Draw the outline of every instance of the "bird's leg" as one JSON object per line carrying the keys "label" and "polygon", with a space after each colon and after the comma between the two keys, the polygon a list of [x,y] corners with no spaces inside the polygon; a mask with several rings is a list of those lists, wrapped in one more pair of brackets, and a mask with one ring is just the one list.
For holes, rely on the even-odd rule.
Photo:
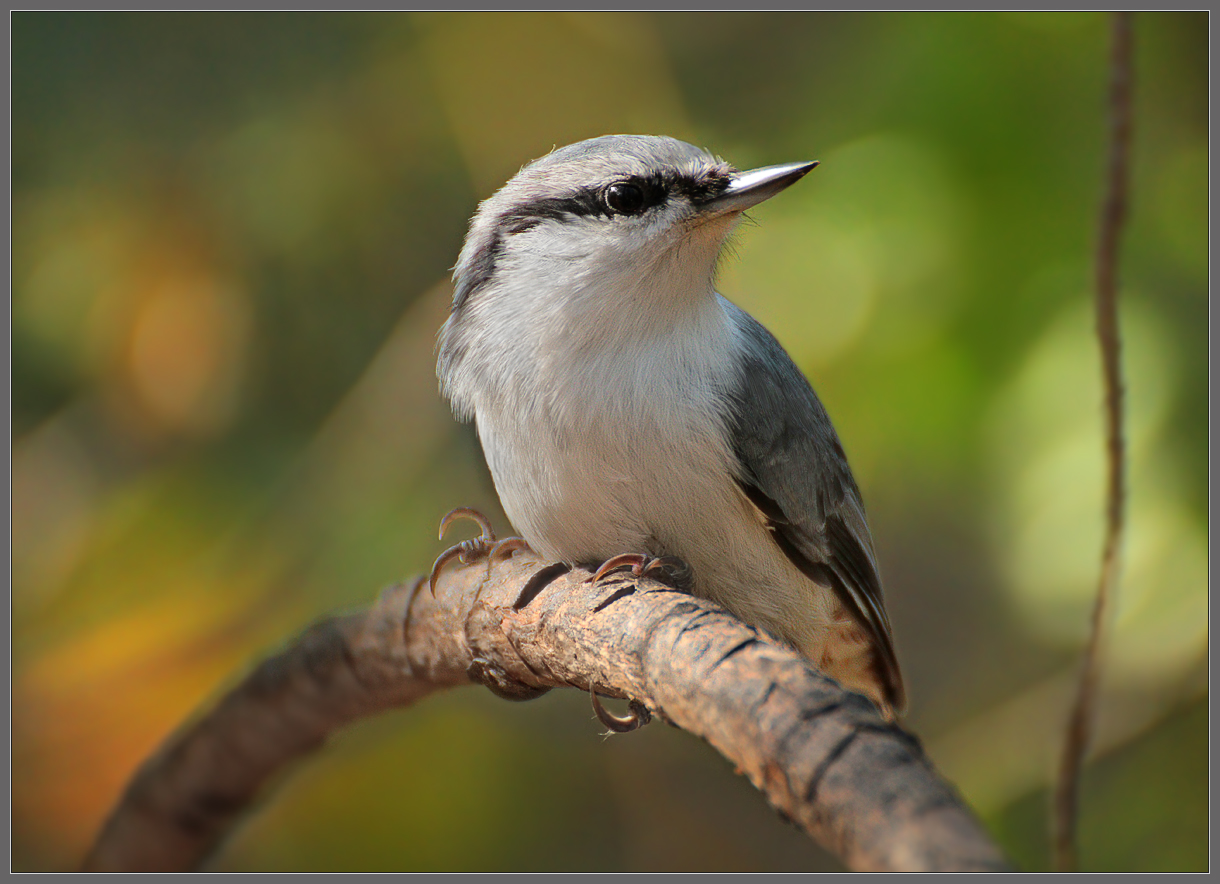
{"label": "bird's leg", "polygon": [[466,518],[478,524],[481,530],[480,535],[452,546],[436,558],[429,576],[429,587],[434,597],[436,580],[441,569],[454,558],[467,565],[482,557],[488,557],[488,575],[495,561],[510,556],[517,550],[530,548],[522,538],[514,537],[497,540],[489,520],[478,511],[468,507],[459,507],[446,514],[440,523],[439,539],[443,539],[448,527],[457,519]]}
{"label": "bird's leg", "polygon": [[691,569],[685,562],[674,556],[655,557],[636,553],[623,553],[607,560],[585,581],[590,583],[597,582],[611,572],[630,565],[631,574],[636,577],[642,577],[654,571],[659,573],[656,579],[676,588],[684,588],[689,585],[691,577]]}

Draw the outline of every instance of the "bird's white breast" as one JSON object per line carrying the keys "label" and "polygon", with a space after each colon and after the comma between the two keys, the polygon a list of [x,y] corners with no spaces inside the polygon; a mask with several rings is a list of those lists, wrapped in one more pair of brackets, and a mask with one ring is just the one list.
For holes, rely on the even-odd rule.
{"label": "bird's white breast", "polygon": [[[512,293],[498,292],[499,298],[470,306],[497,313],[478,326],[495,330],[496,339],[475,344],[449,383],[451,395],[472,413],[502,505],[516,529],[542,557],[577,564],[595,564],[624,552],[676,555],[692,567],[695,592],[723,604],[743,618],[787,637],[808,653],[819,645],[831,616],[829,599],[819,597],[772,540],[762,518],[739,490],[724,403],[737,380],[738,334],[717,296],[710,294],[662,317],[654,314],[629,325],[616,324],[612,310],[592,321],[587,313],[575,321],[522,322],[519,317],[537,312],[511,309]],[[498,360],[482,359],[479,353],[498,354]]]}
{"label": "bird's white breast", "polygon": [[718,304],[713,300],[697,315],[683,317],[686,325],[660,341],[638,340],[638,330],[608,326],[588,330],[579,346],[550,347],[546,341],[533,342],[543,355],[528,374],[502,378],[499,395],[476,402],[474,411],[480,436],[501,500],[513,524],[541,555],[571,562],[595,562],[623,552],[677,553],[673,541],[706,533],[699,514],[739,507],[721,400],[734,375],[732,331]]}

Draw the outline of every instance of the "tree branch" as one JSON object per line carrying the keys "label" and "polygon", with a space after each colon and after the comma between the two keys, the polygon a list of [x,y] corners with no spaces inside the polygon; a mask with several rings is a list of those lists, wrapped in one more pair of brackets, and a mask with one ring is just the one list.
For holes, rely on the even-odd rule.
{"label": "tree branch", "polygon": [[633,718],[614,728],[627,729],[654,714],[706,740],[748,776],[781,814],[794,821],[853,869],[925,871],[998,870],[1008,868],[1002,854],[952,788],[938,777],[915,738],[883,720],[867,699],[841,688],[788,648],[713,605],[650,580],[616,576],[591,585],[587,571],[572,571],[520,554],[487,572],[482,564],[445,570],[434,599],[421,581],[391,587],[369,611],[322,622],[258,668],[208,713],[169,740],[137,773],[85,861],[86,871],[182,870],[196,868],[213,852],[272,775],[346,724],[385,709],[410,705],[433,691],[478,681],[502,696],[525,699],[562,685],[632,699]]}

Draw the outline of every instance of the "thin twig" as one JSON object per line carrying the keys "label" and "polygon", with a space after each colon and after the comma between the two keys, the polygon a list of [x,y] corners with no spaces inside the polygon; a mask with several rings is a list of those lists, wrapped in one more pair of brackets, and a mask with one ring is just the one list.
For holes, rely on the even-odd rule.
{"label": "thin twig", "polygon": [[1117,303],[1117,270],[1120,234],[1127,210],[1128,161],[1131,129],[1132,58],[1132,12],[1123,11],[1112,13],[1109,152],[1105,194],[1100,216],[1100,234],[1096,255],[1096,321],[1102,359],[1105,398],[1107,473],[1106,531],[1097,594],[1075,702],[1070,716],[1054,798],[1053,844],[1057,871],[1075,871],[1078,867],[1077,830],[1080,773],[1090,740],[1101,664],[1103,634],[1118,578],[1124,528],[1125,480],[1125,446],[1123,434],[1123,397]]}

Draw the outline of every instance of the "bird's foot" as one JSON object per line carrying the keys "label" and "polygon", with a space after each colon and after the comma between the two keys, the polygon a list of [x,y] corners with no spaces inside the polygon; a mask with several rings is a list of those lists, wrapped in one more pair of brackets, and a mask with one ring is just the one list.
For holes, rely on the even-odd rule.
{"label": "bird's foot", "polygon": [[623,717],[616,716],[606,710],[592,686],[590,686],[590,696],[594,712],[599,721],[608,728],[605,736],[631,732],[649,723],[652,717],[647,707],[637,701],[630,701],[628,714]]}
{"label": "bird's foot", "polygon": [[448,527],[455,521],[462,518],[469,519],[479,525],[481,532],[479,536],[461,542],[444,551],[435,561],[429,576],[429,586],[434,598],[436,581],[442,567],[455,558],[462,564],[467,565],[486,556],[488,576],[495,561],[509,557],[518,550],[530,550],[528,543],[521,537],[511,537],[498,540],[489,520],[477,510],[467,507],[459,507],[446,514],[440,523],[439,539],[443,539]]}
{"label": "bird's foot", "polygon": [[675,588],[684,588],[689,585],[691,577],[691,569],[685,562],[674,556],[654,557],[636,553],[623,553],[607,560],[585,581],[591,583],[598,582],[611,572],[629,566],[631,574],[636,577],[642,577],[654,572],[655,578]]}

